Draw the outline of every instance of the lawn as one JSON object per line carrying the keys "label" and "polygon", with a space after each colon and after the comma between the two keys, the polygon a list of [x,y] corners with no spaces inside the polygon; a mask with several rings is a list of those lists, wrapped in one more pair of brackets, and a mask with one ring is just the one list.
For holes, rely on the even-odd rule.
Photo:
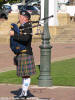
{"label": "lawn", "polygon": [[[52,81],[53,85],[55,85],[59,86],[57,85],[62,86],[75,86],[75,58],[72,59],[60,61],[55,62],[51,64],[51,71]],[[21,84],[22,79],[17,77],[16,75],[16,71],[14,70],[12,71],[11,71],[0,73],[0,83],[6,83],[17,84]],[[37,74],[31,77],[32,79],[31,84],[36,84],[34,85],[38,84],[39,70],[38,66],[36,66],[36,70],[37,72],[35,73]]]}

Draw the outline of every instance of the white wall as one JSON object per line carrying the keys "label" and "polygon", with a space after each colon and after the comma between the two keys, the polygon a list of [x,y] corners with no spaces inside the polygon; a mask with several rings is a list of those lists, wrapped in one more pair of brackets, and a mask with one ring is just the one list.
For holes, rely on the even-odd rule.
{"label": "white wall", "polygon": [[70,0],[56,0],[60,3],[66,3]]}
{"label": "white wall", "polygon": [[67,13],[71,16],[75,16],[75,6],[73,6],[61,5],[61,9],[57,12],[60,13]]}
{"label": "white wall", "polygon": [[[57,0],[49,0],[49,15],[47,16],[49,16],[53,15],[54,17],[49,19],[49,26],[57,26],[58,25],[57,12]],[[44,0],[41,0],[41,18],[44,18]]]}
{"label": "white wall", "polygon": [[[41,0],[41,19],[44,18],[44,0]],[[43,21],[41,22],[43,23]],[[43,26],[43,24],[41,25]]]}
{"label": "white wall", "polygon": [[75,6],[66,6],[67,11],[65,11],[71,15],[69,16],[75,16]]}
{"label": "white wall", "polygon": [[49,17],[51,15],[55,16],[53,18],[49,19],[49,26],[57,26],[58,25],[57,12],[57,0],[49,0]]}

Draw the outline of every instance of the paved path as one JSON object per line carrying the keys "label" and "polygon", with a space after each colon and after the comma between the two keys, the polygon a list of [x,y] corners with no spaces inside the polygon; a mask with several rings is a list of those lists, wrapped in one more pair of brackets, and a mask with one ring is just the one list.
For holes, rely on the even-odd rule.
{"label": "paved path", "polygon": [[[58,87],[53,86],[48,88],[46,87],[40,88],[42,87],[34,86],[30,86],[29,91],[30,98],[27,100],[75,100],[75,87],[64,87],[56,86]],[[21,85],[16,85],[4,84],[0,84],[0,100],[2,99],[3,100],[14,100],[12,99],[16,100],[13,98],[15,98],[20,94],[21,90]]]}
{"label": "paved path", "polygon": [[[65,59],[74,58],[75,58],[75,43],[71,44],[73,43],[69,44],[62,44],[58,43],[56,44],[52,43],[51,45],[54,47],[51,49],[51,62]],[[11,52],[9,44],[0,44],[0,72],[9,70],[16,69],[15,65],[14,67],[13,59],[14,55],[12,51]],[[40,51],[39,47],[41,43],[37,42],[38,43],[32,43],[32,45],[35,61],[36,65],[39,65],[40,63]]]}

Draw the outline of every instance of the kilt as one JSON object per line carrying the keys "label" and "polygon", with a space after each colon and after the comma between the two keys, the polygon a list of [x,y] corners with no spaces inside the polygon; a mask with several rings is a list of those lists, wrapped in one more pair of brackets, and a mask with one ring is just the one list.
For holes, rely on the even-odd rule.
{"label": "kilt", "polygon": [[35,65],[33,55],[29,55],[24,53],[23,54],[19,54],[17,58],[18,63],[17,66],[17,76],[21,77],[24,76],[30,76],[35,74],[36,70],[35,69]]}

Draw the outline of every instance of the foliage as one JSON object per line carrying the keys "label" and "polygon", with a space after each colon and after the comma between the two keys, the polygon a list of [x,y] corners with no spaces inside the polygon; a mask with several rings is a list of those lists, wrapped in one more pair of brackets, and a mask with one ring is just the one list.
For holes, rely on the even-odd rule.
{"label": "foliage", "polygon": [[9,2],[10,3],[14,3],[22,1],[23,0],[0,0],[0,3],[4,4],[5,3]]}

